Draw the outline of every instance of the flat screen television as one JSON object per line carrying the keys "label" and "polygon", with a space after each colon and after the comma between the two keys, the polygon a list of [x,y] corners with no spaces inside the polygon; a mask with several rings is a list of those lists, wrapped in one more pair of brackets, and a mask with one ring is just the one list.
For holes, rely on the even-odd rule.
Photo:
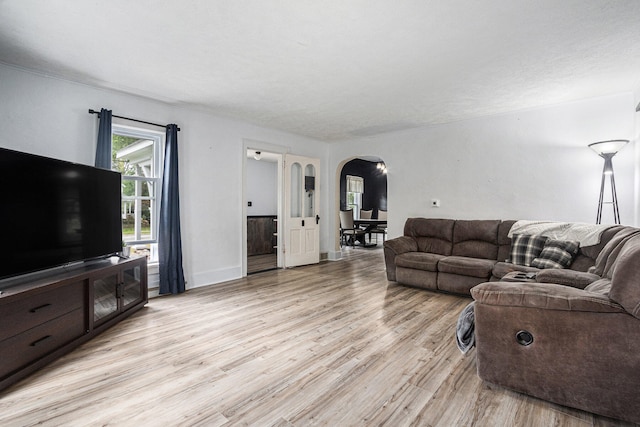
{"label": "flat screen television", "polygon": [[122,249],[121,196],[121,180],[120,173],[108,170],[0,148],[0,274],[1,279],[117,253]]}

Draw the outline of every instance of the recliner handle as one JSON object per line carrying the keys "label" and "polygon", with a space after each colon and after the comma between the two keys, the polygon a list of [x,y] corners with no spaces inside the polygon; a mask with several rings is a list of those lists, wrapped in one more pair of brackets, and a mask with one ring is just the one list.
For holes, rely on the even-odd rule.
{"label": "recliner handle", "polygon": [[533,335],[529,332],[525,330],[522,330],[516,333],[516,340],[519,344],[524,346],[528,346],[533,343],[534,339]]}

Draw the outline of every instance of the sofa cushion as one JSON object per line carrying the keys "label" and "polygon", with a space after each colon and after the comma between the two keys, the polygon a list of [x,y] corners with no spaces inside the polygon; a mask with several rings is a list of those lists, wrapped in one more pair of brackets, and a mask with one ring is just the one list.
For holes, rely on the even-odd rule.
{"label": "sofa cushion", "polygon": [[[580,262],[583,258],[587,258],[592,267],[603,254],[606,259],[608,251],[604,251],[606,247],[615,247],[616,243],[614,241],[612,245],[608,244],[615,238],[622,238],[637,229],[631,227],[616,225],[618,226],[612,226],[604,231],[600,236],[600,241],[598,244],[590,246],[581,246],[579,253],[574,262],[571,268],[576,269],[576,264]],[[618,233],[622,233],[620,237]],[[595,273],[601,275],[600,273]]]}
{"label": "sofa cushion", "polygon": [[456,256],[452,256],[448,257],[445,257],[438,262],[438,271],[444,273],[448,273],[481,278],[485,279],[489,279],[493,268],[496,263],[496,260],[490,260]]}
{"label": "sofa cushion", "polygon": [[537,257],[531,262],[531,266],[542,269],[551,268],[568,268],[577,254],[579,249],[579,242],[575,241],[565,241],[549,239],[545,244],[543,249],[538,257]]}
{"label": "sofa cushion", "polygon": [[396,266],[421,270],[436,272],[437,268],[438,262],[445,257],[441,255],[421,252],[409,252],[396,256],[395,260]]}
{"label": "sofa cushion", "polygon": [[471,295],[469,290],[481,283],[486,282],[487,278],[483,278],[440,272],[437,273],[437,290],[445,292],[458,294],[467,296]]}
{"label": "sofa cushion", "polygon": [[603,248],[597,257],[592,272],[600,276],[611,278],[611,271],[614,264],[620,251],[626,242],[629,239],[640,232],[640,230],[629,227],[618,232],[615,236],[611,238]]}
{"label": "sofa cushion", "polygon": [[420,270],[412,268],[398,267],[396,272],[398,281],[402,284],[430,290],[437,290],[437,278],[439,274],[434,271],[430,271]]}
{"label": "sofa cushion", "polygon": [[458,256],[497,260],[498,251],[498,228],[501,220],[456,220],[453,230],[453,242],[452,255]]}
{"label": "sofa cushion", "polygon": [[610,298],[621,305],[631,314],[640,320],[640,235],[635,235],[627,240],[617,257],[615,264],[612,269]]}
{"label": "sofa cushion", "polygon": [[419,251],[443,255],[451,255],[453,234],[453,227],[456,220],[444,219],[418,218],[410,218],[405,222],[404,233],[405,236],[413,237],[417,241]]}
{"label": "sofa cushion", "polygon": [[548,237],[539,235],[534,235],[514,234],[512,237],[512,247],[510,255],[510,262],[518,265],[531,266],[531,262],[540,254],[543,249]]}
{"label": "sofa cushion", "polygon": [[511,245],[511,240],[508,235],[511,228],[516,221],[514,220],[505,220],[500,223],[498,230],[498,251],[497,260],[501,262],[507,261],[510,255]]}
{"label": "sofa cushion", "polygon": [[604,278],[595,281],[590,284],[583,289],[589,292],[600,294],[608,297],[611,287],[611,280]]}
{"label": "sofa cushion", "polygon": [[590,284],[601,279],[600,276],[591,273],[571,270],[572,269],[547,269],[541,270],[536,274],[536,282],[553,283],[561,285],[569,286],[581,289],[585,289]]}

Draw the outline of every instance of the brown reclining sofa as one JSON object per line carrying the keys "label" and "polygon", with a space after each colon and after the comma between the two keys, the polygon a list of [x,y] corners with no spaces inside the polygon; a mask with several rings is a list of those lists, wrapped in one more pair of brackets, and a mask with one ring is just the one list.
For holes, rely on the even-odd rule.
{"label": "brown reclining sofa", "polygon": [[[511,262],[515,252],[512,241],[521,238],[508,232],[516,221],[409,218],[406,222],[403,236],[385,241],[384,252],[388,280],[416,287],[471,296],[475,299],[475,339],[478,376],[489,382],[556,403],[640,424],[640,295],[640,229],[624,226],[611,226],[603,229],[596,244],[580,246],[567,268],[538,268]],[[519,271],[535,274],[521,279],[515,274]]]}

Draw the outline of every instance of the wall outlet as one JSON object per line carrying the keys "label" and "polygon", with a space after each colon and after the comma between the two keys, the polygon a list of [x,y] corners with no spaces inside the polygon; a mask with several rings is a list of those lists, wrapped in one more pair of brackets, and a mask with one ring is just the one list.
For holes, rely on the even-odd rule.
{"label": "wall outlet", "polygon": [[431,206],[434,207],[440,207],[440,199],[431,199]]}

